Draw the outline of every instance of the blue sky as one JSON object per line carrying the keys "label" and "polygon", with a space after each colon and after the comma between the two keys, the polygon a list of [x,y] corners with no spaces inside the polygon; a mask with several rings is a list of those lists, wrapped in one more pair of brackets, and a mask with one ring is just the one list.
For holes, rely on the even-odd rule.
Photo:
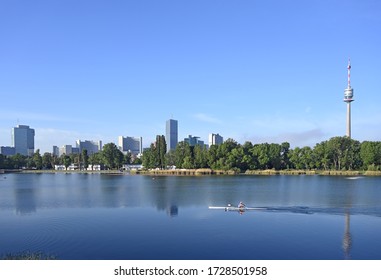
{"label": "blue sky", "polygon": [[345,135],[346,105],[343,100],[347,79],[346,65],[350,56],[352,64],[351,79],[355,100],[352,104],[352,138],[359,140],[381,140],[381,112],[377,101],[381,72],[381,2],[376,0],[312,0],[308,1],[238,0],[141,0],[137,1],[121,0],[104,1],[96,0],[0,0],[0,145],[11,145],[11,128],[19,124],[29,125],[36,130],[35,146],[43,151],[51,151],[53,145],[75,144],[75,140],[101,140],[105,143],[116,142],[119,135],[143,137],[144,146],[148,146],[158,134],[165,134],[165,121],[170,118],[178,119],[180,140],[191,134],[207,141],[208,133],[218,133],[226,139],[232,138],[241,143],[248,141],[255,143],[289,141],[292,147],[312,146],[331,137]]}

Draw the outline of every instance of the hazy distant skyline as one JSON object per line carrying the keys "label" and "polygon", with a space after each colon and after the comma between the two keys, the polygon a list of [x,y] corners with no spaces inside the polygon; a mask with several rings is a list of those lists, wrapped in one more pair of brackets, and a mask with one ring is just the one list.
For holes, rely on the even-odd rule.
{"label": "hazy distant skyline", "polygon": [[11,129],[19,124],[28,125],[36,130],[35,147],[51,153],[53,145],[75,144],[76,139],[117,143],[118,136],[143,137],[143,145],[148,147],[157,135],[165,135],[165,122],[171,118],[178,120],[179,142],[189,135],[198,136],[207,143],[209,133],[218,133],[226,139],[232,138],[241,143],[248,141],[255,143],[288,141],[294,147],[311,146],[335,136],[345,136],[346,105],[343,101],[347,80],[347,63],[350,56],[352,66],[351,79],[355,100],[352,104],[352,138],[358,140],[381,140],[381,115],[378,103],[378,83],[381,72],[381,37],[381,2],[373,0],[254,1],[202,0],[182,1],[168,0],[114,1],[82,0],[48,1],[5,0],[0,3],[0,94],[1,98],[0,121],[0,146],[11,146]]}

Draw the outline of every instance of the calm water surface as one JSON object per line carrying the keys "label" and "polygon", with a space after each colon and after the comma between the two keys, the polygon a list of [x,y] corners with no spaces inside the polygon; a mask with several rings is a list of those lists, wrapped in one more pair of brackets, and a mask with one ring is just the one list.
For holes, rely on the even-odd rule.
{"label": "calm water surface", "polygon": [[[381,177],[275,176],[240,176],[164,177],[92,174],[8,174],[0,177],[0,255],[27,251],[39,251],[56,256],[60,259],[293,259],[381,259]],[[219,210],[209,210],[208,206],[224,206],[229,203],[236,204],[242,200],[247,206],[262,207],[262,210],[248,211],[242,213]]]}

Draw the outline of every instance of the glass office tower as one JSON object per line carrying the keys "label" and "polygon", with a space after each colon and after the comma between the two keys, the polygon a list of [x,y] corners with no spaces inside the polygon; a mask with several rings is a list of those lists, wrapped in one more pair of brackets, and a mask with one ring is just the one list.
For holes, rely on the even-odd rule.
{"label": "glass office tower", "polygon": [[178,122],[177,120],[169,119],[166,123],[166,134],[167,152],[168,152],[175,149],[177,145],[178,141]]}
{"label": "glass office tower", "polygon": [[19,125],[16,127],[12,128],[12,145],[15,149],[15,153],[18,154],[26,156],[32,156],[34,153],[34,144],[35,130],[30,128],[29,126],[23,125]]}

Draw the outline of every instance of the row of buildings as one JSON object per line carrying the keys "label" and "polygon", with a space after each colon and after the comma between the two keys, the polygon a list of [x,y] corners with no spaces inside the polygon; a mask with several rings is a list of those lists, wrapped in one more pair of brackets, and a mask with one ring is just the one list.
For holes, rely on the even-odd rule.
{"label": "row of buildings", "polygon": [[[165,135],[167,147],[167,151],[173,150],[176,148],[178,141],[178,122],[177,120],[169,119],[166,123],[166,135]],[[209,147],[209,146],[214,145],[222,144],[223,142],[223,137],[218,134],[210,133],[208,139],[208,145],[197,136],[194,136],[190,135],[186,138],[184,138],[184,142],[186,142],[191,146],[195,146],[197,145]]]}
{"label": "row of buildings", "polygon": [[0,149],[0,153],[4,155],[12,155],[19,154],[27,156],[30,156],[34,154],[34,144],[35,130],[25,125],[19,125],[16,127],[12,128],[12,146],[1,146]]}
{"label": "row of buildings", "polygon": [[[16,127],[12,128],[12,146],[0,146],[0,154],[9,156],[18,154],[26,156],[32,156],[35,151],[35,130],[26,125],[19,125]],[[53,155],[57,156],[83,153],[81,152],[86,149],[89,156],[102,150],[102,141],[96,141],[84,140],[86,141],[77,140],[74,145],[64,145],[61,147],[53,146]],[[125,154],[129,153],[136,157],[140,157],[143,152],[143,141],[142,137],[119,136],[117,145],[120,150]],[[178,143],[178,120],[169,119],[166,123],[166,136],[167,151],[174,150]],[[218,134],[209,134],[208,145],[197,136],[190,135],[186,138],[184,138],[184,142],[187,142],[190,146],[194,146],[198,145],[206,147],[223,143],[223,137]]]}

